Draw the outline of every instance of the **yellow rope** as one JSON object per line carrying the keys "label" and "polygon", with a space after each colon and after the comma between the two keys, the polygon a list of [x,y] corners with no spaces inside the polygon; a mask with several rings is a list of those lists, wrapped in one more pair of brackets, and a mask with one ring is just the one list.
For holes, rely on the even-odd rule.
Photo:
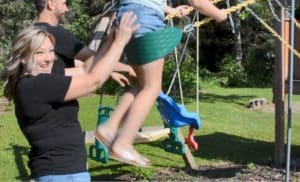
{"label": "yellow rope", "polygon": [[[247,1],[246,1],[242,3],[229,9],[226,10],[228,11],[227,14],[234,12],[243,8],[244,7],[248,6],[248,4],[250,4],[255,3],[255,1],[253,2],[251,1],[250,3]],[[165,20],[169,20],[175,17],[180,17],[181,15],[180,11],[177,11],[177,12],[170,14],[165,17]],[[198,27],[211,21],[213,20],[210,18],[206,18],[200,22],[196,22],[195,24],[196,28],[198,25]],[[296,20],[298,19],[293,18],[295,24],[298,29],[300,29],[300,22]],[[215,4],[222,1],[224,0],[213,0],[212,3]],[[194,8],[190,6],[188,9],[188,12],[191,13],[194,9]],[[286,9],[285,7],[281,6],[281,8]],[[246,6],[243,5],[243,3],[246,3]]]}
{"label": "yellow rope", "polygon": [[[226,9],[226,14],[229,14],[236,11],[248,6],[248,5],[253,4],[257,1],[255,0],[249,0],[245,1],[235,6],[230,7],[232,8]],[[207,23],[213,20],[213,18],[207,18],[209,17],[205,18],[202,20],[194,23],[194,27],[198,27],[202,26],[202,25]]]}
{"label": "yellow rope", "polygon": [[[176,11],[175,13],[170,14],[165,17],[165,20],[169,20],[174,18],[175,17],[180,17],[181,15],[180,11]],[[192,7],[190,7],[187,9],[190,14],[194,9],[193,7]]]}
{"label": "yellow rope", "polygon": [[[285,41],[283,37],[279,35],[276,31],[263,20],[261,19],[259,19],[259,21],[265,28],[282,42],[286,46],[299,58],[300,58],[300,52],[295,49],[292,48],[290,44],[286,41]],[[228,9],[226,9],[226,14],[229,14],[236,11],[255,3],[257,1],[255,0],[248,0],[239,4]],[[211,18],[207,17],[200,21],[194,23],[194,27],[199,27],[213,20],[213,18]],[[181,15],[179,11],[175,13],[168,15],[165,19],[169,20],[170,19]],[[294,20],[295,24],[300,30],[300,23],[295,19]],[[190,12],[194,10],[194,8],[190,7],[188,8],[189,12]],[[223,0],[214,0],[213,2],[214,4],[221,1]]]}
{"label": "yellow rope", "polygon": [[297,21],[294,17],[293,19],[295,24],[298,29],[300,29],[300,25],[299,21]]}
{"label": "yellow rope", "polygon": [[[176,11],[175,13],[172,13],[166,16],[165,19],[165,20],[169,20],[175,17],[180,17],[181,15],[180,11]],[[192,12],[194,9],[194,8],[190,6],[187,10],[188,12],[188,14]],[[222,1],[224,0],[213,0],[212,3],[215,4]]]}
{"label": "yellow rope", "polygon": [[261,24],[271,33],[276,37],[282,42],[283,42],[283,44],[289,48],[294,54],[295,55],[299,58],[300,58],[300,52],[293,48],[292,47],[286,40],[283,40],[285,39],[281,36],[270,26],[263,20],[262,19],[258,19]]}
{"label": "yellow rope", "polygon": [[295,22],[296,27],[300,29],[300,24],[298,20],[290,16],[290,13],[288,11],[290,10],[286,10],[286,9],[280,1],[276,0],[275,1],[277,4],[278,5],[284,10],[285,10],[289,13],[288,14],[293,21]]}

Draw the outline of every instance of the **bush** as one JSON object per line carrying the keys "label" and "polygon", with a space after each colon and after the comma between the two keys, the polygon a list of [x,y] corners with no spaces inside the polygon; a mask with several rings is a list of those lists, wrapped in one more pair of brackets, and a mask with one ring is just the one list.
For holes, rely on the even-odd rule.
{"label": "bush", "polygon": [[[185,98],[186,97],[195,95],[196,91],[196,80],[197,82],[196,68],[194,60],[191,56],[188,56],[187,58],[183,60],[180,66],[180,74],[182,87]],[[166,60],[163,73],[163,90],[166,91],[169,87],[176,69],[176,63],[174,57],[175,56],[171,56],[166,59]],[[172,89],[172,95],[178,95],[179,90],[178,81],[178,77],[176,77],[176,79]]]}
{"label": "bush", "polygon": [[116,94],[122,90],[122,88],[118,83],[117,84],[114,80],[110,79],[102,86],[104,87],[100,87],[102,88],[98,90],[97,93],[100,93],[101,91],[105,94],[111,95],[115,95]]}
{"label": "bush", "polygon": [[272,84],[272,78],[274,70],[275,64],[274,39],[270,39],[260,44],[260,46],[255,49],[252,53],[245,56],[244,63],[245,71],[248,76],[248,86],[255,87],[260,87],[271,86]]}
{"label": "bush", "polygon": [[68,23],[64,26],[68,29],[73,33],[81,40],[86,42],[89,38],[89,37],[92,33],[93,30],[91,28],[92,21],[92,17],[90,17],[88,11],[88,7],[86,6],[82,6],[82,0],[73,0],[69,5],[70,9],[69,14],[68,12],[67,19]]}
{"label": "bush", "polygon": [[24,27],[31,23],[35,16],[35,10],[34,5],[31,1],[27,0],[23,1],[15,0],[6,0],[2,1],[0,0],[0,25],[1,23],[0,30],[0,43],[1,41],[0,48],[0,70],[2,70],[4,61],[6,60],[9,54],[9,52],[11,48],[12,41],[18,32]]}
{"label": "bush", "polygon": [[217,78],[218,76],[220,86],[229,87],[241,87],[246,86],[248,81],[248,77],[243,67],[236,62],[230,55],[226,55],[225,57],[218,66],[220,68],[220,72],[218,73],[217,74]]}

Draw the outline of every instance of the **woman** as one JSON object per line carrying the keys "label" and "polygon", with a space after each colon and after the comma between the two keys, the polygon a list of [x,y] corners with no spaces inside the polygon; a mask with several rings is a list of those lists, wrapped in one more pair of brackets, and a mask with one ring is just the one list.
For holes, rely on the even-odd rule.
{"label": "woman", "polygon": [[[87,171],[86,164],[86,152],[83,133],[78,120],[78,106],[75,101],[78,98],[94,91],[101,86],[107,79],[121,56],[123,49],[138,26],[134,24],[136,17],[133,13],[129,12],[122,18],[121,23],[115,34],[115,38],[106,54],[96,64],[89,73],[78,76],[67,76],[50,74],[55,60],[54,46],[55,42],[53,36],[48,33],[44,27],[35,25],[25,29],[18,35],[12,51],[12,57],[6,64],[6,74],[8,81],[5,87],[4,94],[9,100],[14,100],[15,104],[15,112],[20,128],[27,139],[31,147],[29,158],[29,167],[31,171],[31,175],[38,181],[90,181],[90,177]],[[98,54],[94,59],[100,59]]]}

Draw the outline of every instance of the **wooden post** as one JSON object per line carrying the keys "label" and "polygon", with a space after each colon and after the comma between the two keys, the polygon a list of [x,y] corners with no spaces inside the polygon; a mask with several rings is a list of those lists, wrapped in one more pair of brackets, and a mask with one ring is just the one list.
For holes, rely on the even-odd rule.
{"label": "wooden post", "polygon": [[[300,94],[300,68],[299,70],[300,64],[300,58],[295,55],[294,56],[294,78],[293,93],[296,94]],[[295,27],[295,33],[294,31],[295,35],[294,46],[295,46],[294,48],[299,51],[300,49],[300,32],[299,28]],[[299,19],[296,20],[299,21]]]}
{"label": "wooden post", "polygon": [[[274,161],[275,165],[283,165],[284,161],[284,108],[285,78],[285,64],[284,46],[283,43],[279,40],[276,41],[275,54],[275,65],[274,86],[274,90],[273,90],[275,106],[275,133],[274,156]],[[284,25],[285,19],[284,10],[282,9],[280,10],[279,10],[281,17],[281,21],[280,23],[276,23],[276,28],[278,33],[281,34],[286,40],[286,38],[284,34]]]}
{"label": "wooden post", "polygon": [[97,25],[93,33],[92,39],[89,45],[89,48],[95,51],[97,51],[102,41],[102,39],[106,32],[109,24],[110,18],[111,17],[102,17],[100,21]]}
{"label": "wooden post", "polygon": [[[186,166],[188,166],[192,169],[195,170],[199,170],[199,166],[197,165],[193,156],[187,144],[185,144],[185,154],[184,152],[183,158],[185,162]],[[180,130],[178,130],[178,137],[181,141],[185,141],[185,140]]]}

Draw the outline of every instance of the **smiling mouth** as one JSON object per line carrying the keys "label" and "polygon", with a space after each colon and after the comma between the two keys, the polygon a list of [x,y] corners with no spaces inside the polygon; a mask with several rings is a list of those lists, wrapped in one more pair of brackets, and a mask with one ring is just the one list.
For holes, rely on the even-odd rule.
{"label": "smiling mouth", "polygon": [[54,64],[51,64],[54,62],[46,62],[39,64],[40,69],[44,71],[48,71],[52,68],[50,67]]}

